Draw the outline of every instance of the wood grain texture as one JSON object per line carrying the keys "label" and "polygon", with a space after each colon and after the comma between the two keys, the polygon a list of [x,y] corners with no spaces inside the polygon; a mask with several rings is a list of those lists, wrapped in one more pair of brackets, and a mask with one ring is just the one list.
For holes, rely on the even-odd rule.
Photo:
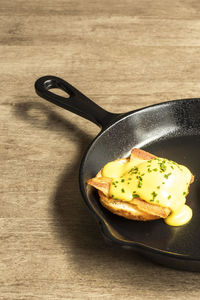
{"label": "wood grain texture", "polygon": [[198,299],[200,295],[200,274],[169,269],[152,263],[135,253],[112,247],[106,244],[95,221],[83,202],[79,191],[78,180],[78,170],[81,158],[89,143],[99,131],[99,128],[87,121],[44,101],[35,95],[33,86],[36,79],[43,75],[50,74],[62,77],[74,85],[106,110],[114,112],[124,112],[163,101],[200,96],[200,4],[199,0],[155,1],[146,0],[134,1],[127,0],[109,1],[27,0],[18,0],[14,1],[0,0],[0,65],[1,69],[0,102],[0,136],[1,140],[0,155],[1,164],[0,239],[0,299],[133,299]]}

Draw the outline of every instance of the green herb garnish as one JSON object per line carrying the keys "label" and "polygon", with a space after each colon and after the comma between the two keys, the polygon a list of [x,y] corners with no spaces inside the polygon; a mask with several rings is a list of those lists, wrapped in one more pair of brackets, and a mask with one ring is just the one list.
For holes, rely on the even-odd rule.
{"label": "green herb garnish", "polygon": [[160,163],[160,169],[162,172],[166,171],[166,167],[167,168],[165,164],[163,163],[166,161],[162,161],[164,162]]}
{"label": "green herb garnish", "polygon": [[138,167],[133,167],[135,168],[131,168],[128,173],[129,174],[137,174],[138,170]]}
{"label": "green herb garnish", "polygon": [[151,193],[153,197],[154,199],[157,195],[158,194],[154,191]]}
{"label": "green herb garnish", "polygon": [[153,202],[158,194],[154,191],[151,193],[153,197],[154,198],[149,201],[152,202]]}
{"label": "green herb garnish", "polygon": [[142,183],[143,182],[139,181],[138,186],[140,189],[142,187]]}
{"label": "green herb garnish", "polygon": [[167,180],[168,178],[172,173],[167,173],[169,174],[165,174],[164,176]]}
{"label": "green herb garnish", "polygon": [[137,194],[133,193],[132,197],[133,195],[133,198],[138,198],[140,196]]}

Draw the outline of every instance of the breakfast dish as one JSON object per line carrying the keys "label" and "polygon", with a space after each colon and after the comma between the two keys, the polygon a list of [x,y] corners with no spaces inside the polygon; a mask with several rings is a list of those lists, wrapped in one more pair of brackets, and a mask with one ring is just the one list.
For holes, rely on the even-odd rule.
{"label": "breakfast dish", "polygon": [[163,158],[158,157],[140,149],[133,148],[131,152],[130,157],[117,159],[106,164],[98,173],[95,177],[88,180],[87,183],[97,189],[101,204],[107,209],[113,213],[128,219],[143,221],[153,220],[163,218],[168,225],[175,226],[179,226],[187,223],[192,217],[192,211],[190,207],[185,204],[190,185],[193,181],[194,177],[188,168],[173,161]]}

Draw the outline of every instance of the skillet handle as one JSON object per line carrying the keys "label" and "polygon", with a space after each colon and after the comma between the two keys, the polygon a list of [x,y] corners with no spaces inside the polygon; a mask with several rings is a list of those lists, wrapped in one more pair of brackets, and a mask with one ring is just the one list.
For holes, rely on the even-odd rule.
{"label": "skillet handle", "polygon": [[[35,89],[37,94],[41,97],[63,108],[83,117],[91,121],[96,124],[103,129],[107,125],[112,122],[113,118],[114,119],[121,114],[111,113],[105,110],[96,104],[67,82],[60,78],[53,76],[45,76],[38,79],[35,83]],[[49,90],[53,88],[57,88],[66,92],[66,98],[56,94]]]}

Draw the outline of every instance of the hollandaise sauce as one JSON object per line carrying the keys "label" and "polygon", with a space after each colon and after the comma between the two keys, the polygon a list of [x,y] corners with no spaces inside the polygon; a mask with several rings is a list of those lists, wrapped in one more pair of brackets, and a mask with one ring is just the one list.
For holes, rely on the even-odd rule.
{"label": "hollandaise sauce", "polygon": [[109,190],[109,196],[117,200],[128,201],[132,202],[134,198],[141,198],[147,202],[165,207],[169,207],[171,210],[171,214],[165,219],[164,219],[167,224],[173,226],[179,226],[187,223],[192,217],[192,210],[185,204],[186,200],[186,197],[192,176],[191,172],[188,168],[173,161],[157,157],[151,160],[147,160],[135,159],[131,161],[123,160],[116,160],[105,165],[102,171],[102,176],[112,178],[112,183]]}

